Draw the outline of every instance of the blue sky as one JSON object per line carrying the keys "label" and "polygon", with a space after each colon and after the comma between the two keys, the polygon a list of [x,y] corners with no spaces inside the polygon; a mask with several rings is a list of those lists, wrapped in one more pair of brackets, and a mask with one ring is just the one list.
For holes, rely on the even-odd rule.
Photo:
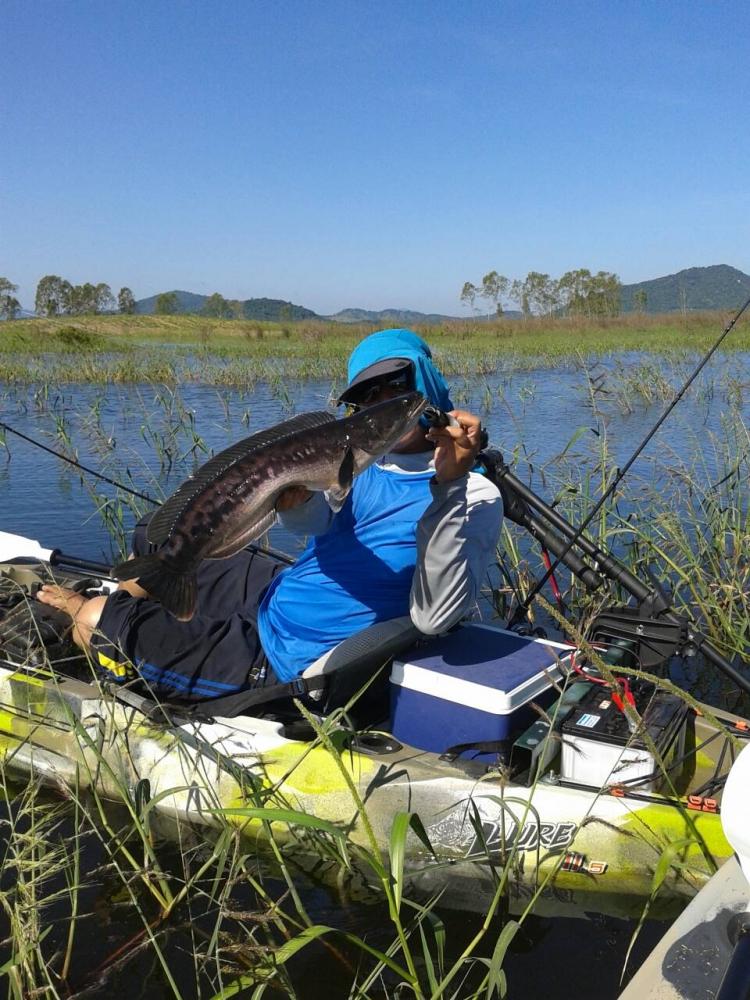
{"label": "blue sky", "polygon": [[555,275],[574,267],[613,270],[627,283],[698,265],[729,263],[750,273],[750,72],[750,7],[743,2],[420,2],[283,2],[163,2],[5,0],[2,12],[0,210],[0,273],[20,285],[22,303],[31,306],[37,281],[44,273],[132,288],[138,297],[173,288],[238,297],[267,296],[288,299],[326,314],[348,306],[409,308],[460,314],[459,288],[493,268],[513,278],[537,269]]}

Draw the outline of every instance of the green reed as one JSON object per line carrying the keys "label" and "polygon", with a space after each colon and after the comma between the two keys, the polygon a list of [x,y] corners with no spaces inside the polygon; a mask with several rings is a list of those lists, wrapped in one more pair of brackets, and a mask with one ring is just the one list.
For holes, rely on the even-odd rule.
{"label": "green reed", "polygon": [[[605,551],[613,551],[634,575],[645,580],[650,576],[671,595],[675,609],[689,615],[723,654],[746,665],[750,660],[750,562],[750,433],[740,409],[729,400],[717,433],[703,428],[699,435],[687,425],[681,439],[694,442],[679,455],[657,443],[610,496],[585,534]],[[581,447],[584,440],[593,440],[588,428],[580,428],[557,459],[535,472],[543,485],[531,484],[574,525],[583,523],[618,471],[609,446],[610,421],[618,403],[606,374],[591,367],[585,371],[585,390],[596,429],[593,446]],[[518,544],[520,529],[506,525],[502,553],[505,575],[515,576],[518,601],[528,592],[529,582],[540,574]],[[747,713],[747,700],[717,681],[698,658],[688,666],[694,690]],[[609,593],[590,595],[563,569],[557,576],[568,584],[565,597],[575,617],[595,611]],[[506,590],[502,608],[507,614],[512,588]],[[613,587],[610,594],[626,602],[630,598]]]}
{"label": "green reed", "polygon": [[[259,380],[345,377],[345,359],[353,346],[375,328],[371,325],[349,325],[321,322],[293,324],[262,324],[188,316],[100,316],[22,320],[4,323],[0,347],[0,382],[28,384],[54,378],[55,382],[168,383],[198,381],[214,385],[248,386]],[[446,375],[480,375],[530,367],[554,367],[582,356],[599,356],[626,351],[667,354],[677,358],[707,350],[727,317],[712,313],[680,317],[625,316],[597,321],[562,319],[498,320],[491,323],[469,320],[416,328],[428,339]],[[646,380],[625,374],[634,392],[659,394],[663,379],[655,365]],[[740,321],[727,348],[744,351],[750,347],[750,321]]]}

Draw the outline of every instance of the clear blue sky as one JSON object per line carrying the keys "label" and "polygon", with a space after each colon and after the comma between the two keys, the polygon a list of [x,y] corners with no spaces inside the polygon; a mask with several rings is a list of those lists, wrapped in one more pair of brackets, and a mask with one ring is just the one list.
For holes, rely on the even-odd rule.
{"label": "clear blue sky", "polygon": [[2,9],[0,211],[0,273],[20,285],[23,305],[32,305],[36,281],[45,274],[130,286],[138,297],[173,288],[238,297],[266,296],[288,299],[326,314],[350,306],[461,313],[458,290],[492,268],[513,278],[533,269],[557,275],[573,267],[613,270],[627,283],[698,265],[728,263],[750,272],[750,5],[724,2],[504,2],[269,0],[226,2],[6,0]]}

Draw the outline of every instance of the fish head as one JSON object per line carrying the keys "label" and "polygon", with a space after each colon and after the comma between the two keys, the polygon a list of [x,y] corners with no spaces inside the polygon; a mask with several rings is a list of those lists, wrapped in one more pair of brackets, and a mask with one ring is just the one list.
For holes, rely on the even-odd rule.
{"label": "fish head", "polygon": [[415,426],[429,402],[421,393],[414,391],[366,407],[349,417],[345,418],[347,436],[353,448],[370,456],[378,457],[389,452],[402,437]]}

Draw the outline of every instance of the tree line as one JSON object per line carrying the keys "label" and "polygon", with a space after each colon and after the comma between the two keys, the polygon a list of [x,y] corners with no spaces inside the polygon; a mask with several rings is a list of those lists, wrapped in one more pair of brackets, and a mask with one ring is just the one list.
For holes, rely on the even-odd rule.
{"label": "tree line", "polygon": [[[487,302],[487,315],[503,316],[503,301],[515,302],[524,316],[556,316],[560,315],[598,317],[620,315],[621,283],[617,274],[602,271],[593,274],[587,269],[570,270],[557,279],[551,278],[549,274],[533,271],[529,272],[524,279],[511,279],[493,270],[486,274],[479,285],[465,281],[459,297],[461,302],[475,312],[477,298]],[[636,306],[645,310],[645,291]]]}
{"label": "tree line", "polygon": [[[136,310],[136,300],[130,287],[122,287],[115,297],[109,285],[105,283],[75,285],[57,275],[45,275],[37,284],[34,307],[37,315],[48,317],[63,315],[79,315],[109,313],[134,314]],[[243,305],[241,301],[227,300],[218,292],[208,297],[202,309],[202,314],[216,318],[241,318]],[[19,287],[7,278],[0,276],[0,319],[15,319],[22,308],[15,295]],[[156,297],[154,308],[157,314],[166,315],[177,314],[180,310],[179,298],[175,292],[165,292]]]}

